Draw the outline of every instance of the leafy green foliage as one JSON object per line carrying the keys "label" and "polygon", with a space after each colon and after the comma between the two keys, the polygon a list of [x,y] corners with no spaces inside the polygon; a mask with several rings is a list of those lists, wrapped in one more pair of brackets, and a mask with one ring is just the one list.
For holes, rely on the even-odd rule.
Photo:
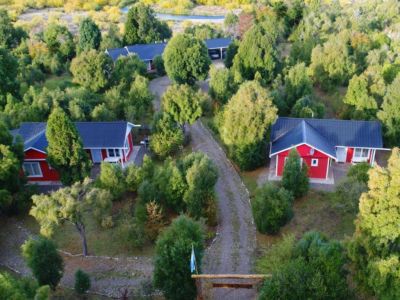
{"label": "leafy green foliage", "polygon": [[113,24],[111,24],[108,30],[105,34],[103,34],[100,45],[100,50],[104,50],[108,49],[119,48],[123,46],[122,38],[119,33],[119,29],[117,25]]}
{"label": "leafy green foliage", "polygon": [[349,299],[350,295],[347,287],[346,278],[346,273],[344,269],[345,257],[341,245],[335,241],[330,241],[325,237],[318,233],[314,232],[308,232],[303,237],[293,248],[290,260],[274,270],[272,277],[266,280],[260,294],[259,299]]}
{"label": "leafy green foliage", "polygon": [[217,69],[216,67],[212,66],[210,70],[210,88],[209,90],[210,96],[220,104],[223,105],[228,102],[229,99],[233,96],[237,89],[237,85],[234,83],[232,72],[228,69]]}
{"label": "leafy green foliage", "polygon": [[292,107],[291,114],[292,117],[303,118],[323,118],[324,116],[325,111],[325,107],[323,103],[319,102],[313,96],[309,95],[303,97],[296,101],[295,105]]}
{"label": "leafy green foliage", "polygon": [[266,158],[266,145],[267,141],[266,136],[270,125],[275,121],[277,110],[273,104],[269,93],[257,81],[247,82],[242,84],[237,92],[226,105],[223,112],[221,124],[219,130],[222,140],[228,147],[231,156],[241,169],[252,169],[262,164]]}
{"label": "leafy green foliage", "polygon": [[144,62],[140,60],[138,56],[134,55],[129,56],[121,56],[114,62],[114,66],[112,74],[112,82],[115,86],[121,83],[124,83],[129,86],[134,80],[138,75],[144,76],[147,70]]}
{"label": "leafy green foliage", "polygon": [[293,193],[294,197],[297,198],[304,196],[308,192],[309,186],[308,169],[305,164],[301,164],[300,157],[296,149],[295,148],[290,151],[284,167],[282,179],[282,184],[284,188]]}
{"label": "leafy green foliage", "polygon": [[59,172],[62,183],[68,185],[81,180],[90,174],[91,163],[85,151],[80,137],[75,126],[61,108],[55,108],[49,117],[46,130],[46,136],[48,143],[47,152],[49,164]]}
{"label": "leafy green foliage", "polygon": [[92,50],[82,52],[76,57],[72,60],[70,70],[73,76],[73,81],[95,92],[105,89],[109,85],[109,81],[111,74],[112,66],[112,62],[109,56],[102,52],[98,52],[92,49]]}
{"label": "leafy green foliage", "polygon": [[226,68],[231,68],[233,65],[233,61],[236,54],[238,50],[239,46],[239,44],[237,40],[234,40],[228,47],[226,52],[224,61]]}
{"label": "leafy green foliage", "polygon": [[400,141],[400,91],[398,87],[400,86],[400,76],[399,74],[389,86],[388,86],[386,94],[380,110],[377,115],[380,120],[382,121],[385,126],[385,134],[388,140],[391,145],[399,145]]}
{"label": "leafy green foliage", "polygon": [[157,240],[156,247],[154,278],[154,283],[156,287],[162,290],[166,299],[194,299],[196,295],[196,287],[194,282],[191,278],[189,263],[191,254],[192,244],[195,250],[197,267],[200,268],[204,249],[204,233],[200,225],[189,218],[184,216],[180,216],[172,222],[172,223],[161,235]]}
{"label": "leafy green foliage", "polygon": [[274,234],[278,232],[280,228],[288,222],[293,215],[292,207],[293,199],[293,195],[288,191],[283,188],[280,188],[272,184],[268,183],[258,190],[251,204],[254,218],[258,231],[265,233]]}
{"label": "leafy green foliage", "polygon": [[58,252],[56,246],[52,241],[45,238],[41,238],[37,240],[35,239],[30,239],[25,242],[22,246],[22,250],[23,256],[27,264],[40,285],[48,285],[54,290],[57,286],[63,275],[64,269],[64,264],[61,256]]}
{"label": "leafy green foliage", "polygon": [[366,184],[368,184],[369,179],[369,175],[368,173],[371,168],[370,164],[366,162],[362,162],[351,166],[348,171],[347,176],[348,177],[354,177],[357,181],[362,182]]}
{"label": "leafy green foliage", "polygon": [[162,57],[163,56],[158,55],[153,59],[153,63],[156,69],[157,73],[159,76],[163,76],[167,74],[166,73],[164,65],[164,61]]}
{"label": "leafy green foliage", "polygon": [[60,56],[61,60],[60,62],[64,62],[68,59],[70,59],[74,56],[75,52],[75,45],[72,34],[68,31],[67,27],[61,25],[56,23],[50,23],[46,28],[43,33],[43,40],[52,56]]}
{"label": "leafy green foliage", "polygon": [[182,126],[186,123],[193,124],[202,114],[202,104],[205,100],[206,95],[199,90],[196,91],[195,89],[187,84],[178,85],[176,84],[170,86],[163,95],[163,100],[162,102],[164,111],[172,116],[174,120]]}
{"label": "leafy green foliage", "polygon": [[101,32],[99,28],[93,20],[89,18],[84,18],[81,22],[79,26],[79,32],[78,51],[80,52],[87,51],[93,49],[97,50],[98,49],[99,49],[102,37],[101,36]]}
{"label": "leafy green foliage", "polygon": [[188,27],[185,28],[184,33],[192,35],[196,38],[200,40],[204,40],[209,39],[218,38],[222,37],[222,32],[216,28],[208,24],[199,24],[201,25],[196,25]]}
{"label": "leafy green foliage", "polygon": [[144,3],[139,3],[132,5],[128,12],[125,24],[124,45],[130,45],[144,43],[150,43],[162,41],[171,37],[171,31],[168,26],[165,22],[161,22],[157,20],[151,7],[143,4]]}
{"label": "leafy green foliage", "polygon": [[276,41],[277,37],[275,33],[268,30],[270,25],[269,22],[262,23],[253,25],[245,34],[234,58],[232,67],[234,71],[235,81],[240,82],[247,80],[255,80],[257,72],[262,79],[264,83],[268,83],[272,81],[278,68],[278,53],[276,49]]}
{"label": "leafy green foliage", "polygon": [[399,275],[400,263],[399,259],[400,251],[398,247],[400,236],[400,231],[398,227],[398,221],[400,217],[400,205],[399,201],[400,185],[400,150],[394,147],[386,169],[376,165],[369,173],[368,192],[362,194],[360,200],[359,209],[359,213],[355,223],[356,229],[348,249],[349,256],[353,262],[356,272],[356,277],[362,285],[372,290],[377,297],[381,299],[397,299],[400,295],[400,279]]}
{"label": "leafy green foliage", "polygon": [[45,236],[49,237],[53,235],[55,229],[61,225],[65,221],[72,223],[78,231],[82,241],[83,255],[88,255],[85,228],[85,218],[90,217],[95,219],[100,223],[108,217],[112,204],[112,195],[108,191],[92,187],[92,182],[88,177],[82,182],[76,182],[70,187],[66,187],[53,192],[49,195],[44,194],[32,196],[33,204],[30,214],[35,218],[40,225],[40,232]]}
{"label": "leafy green foliage", "polygon": [[357,110],[361,110],[376,109],[378,108],[376,101],[373,97],[369,95],[368,84],[368,78],[363,75],[358,76],[354,75],[350,81],[346,95],[342,102],[354,106]]}
{"label": "leafy green foliage", "polygon": [[202,41],[187,34],[178,34],[169,41],[164,51],[163,56],[165,69],[170,79],[179,84],[185,83],[193,86],[197,80],[205,80],[208,74],[209,67],[211,63],[206,45]]}
{"label": "leafy green foliage", "polygon": [[19,43],[22,36],[19,36],[20,33],[18,31],[13,25],[7,11],[1,8],[0,13],[0,47],[8,48],[8,49],[16,47]]}
{"label": "leafy green foliage", "polygon": [[285,92],[287,100],[287,106],[292,107],[296,101],[305,96],[312,94],[312,82],[307,73],[307,69],[304,63],[299,63],[289,69],[284,79],[285,83]]}
{"label": "leafy green foliage", "polygon": [[37,283],[31,280],[26,278],[18,279],[5,272],[0,272],[0,300],[7,300],[11,299],[16,300],[24,300],[28,299],[41,300],[47,300],[49,296],[49,286],[43,286],[38,289]]}
{"label": "leafy green foliage", "polygon": [[152,136],[150,142],[150,147],[153,152],[158,156],[162,158],[174,153],[183,145],[184,139],[184,135],[182,129],[178,126],[174,120],[169,114],[164,113],[156,115],[153,124],[153,131]]}
{"label": "leafy green foliage", "polygon": [[[4,48],[0,48],[0,97],[4,97],[8,93],[15,95],[19,94],[18,93],[19,84],[16,80],[18,69],[18,63],[14,56],[10,54],[8,50]],[[3,102],[1,99],[0,103]]]}
{"label": "leafy green foliage", "polygon": [[80,269],[78,269],[75,273],[75,283],[74,287],[75,291],[79,294],[83,294],[90,289],[91,284],[89,275]]}
{"label": "leafy green foliage", "polygon": [[126,190],[125,180],[124,179],[124,175],[121,166],[118,164],[113,164],[105,162],[102,162],[100,168],[100,174],[98,178],[98,186],[103,189],[108,190],[112,194],[114,199],[119,199]]}

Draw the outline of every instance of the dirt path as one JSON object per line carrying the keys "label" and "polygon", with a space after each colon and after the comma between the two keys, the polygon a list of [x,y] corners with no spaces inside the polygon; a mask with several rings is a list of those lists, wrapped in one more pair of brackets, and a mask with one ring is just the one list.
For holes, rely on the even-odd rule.
{"label": "dirt path", "polygon": [[[77,269],[79,268],[88,273],[91,279],[91,287],[90,292],[94,294],[106,295],[110,297],[118,298],[122,296],[123,291],[127,288],[129,295],[138,293],[143,284],[150,282],[153,270],[153,264],[152,260],[146,257],[119,257],[115,258],[103,257],[92,257],[72,256],[62,252],[62,254],[65,265],[64,275],[59,285],[69,288],[74,288],[74,275]],[[30,231],[24,227],[22,223],[13,218],[3,218],[0,222],[1,229],[0,234],[0,265],[4,266],[24,276],[31,276],[31,272],[25,263],[21,255],[21,245],[32,235]]]}
{"label": "dirt path", "polygon": [[[205,128],[201,121],[198,121],[190,127],[192,147],[193,151],[200,151],[205,153],[211,158],[218,168],[219,176],[216,186],[216,192],[218,200],[219,218],[217,233],[217,237],[211,246],[207,249],[203,263],[203,273],[218,274],[227,274],[231,273],[242,274],[250,274],[252,271],[254,252],[256,245],[256,232],[252,216],[249,199],[249,194],[237,172],[209,131]],[[210,295],[215,299],[251,299],[255,297],[254,291],[225,289],[219,289],[214,295]],[[160,108],[160,97],[171,82],[165,77],[153,80],[149,87],[156,96],[155,103],[155,109]],[[207,90],[208,86],[205,81],[199,84],[203,90]]]}

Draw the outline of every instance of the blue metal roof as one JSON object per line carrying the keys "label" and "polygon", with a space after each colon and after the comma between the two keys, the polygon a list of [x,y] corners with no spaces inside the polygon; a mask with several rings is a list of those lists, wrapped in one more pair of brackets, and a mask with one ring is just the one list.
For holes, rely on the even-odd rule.
{"label": "blue metal roof", "polygon": [[232,39],[230,38],[216,38],[214,39],[208,39],[204,41],[208,49],[219,48],[226,48],[232,43]]}
{"label": "blue metal roof", "polygon": [[146,61],[153,60],[156,56],[160,55],[160,57],[163,53],[166,46],[166,43],[156,43],[152,44],[138,44],[125,47],[127,48],[129,53],[138,55],[138,56],[142,61]]}
{"label": "blue metal roof", "polygon": [[115,48],[113,49],[107,49],[106,52],[109,55],[113,61],[115,61],[121,56],[127,56],[128,54],[128,52],[126,48]]}
{"label": "blue metal roof", "polygon": [[346,120],[324,119],[291,118],[279,117],[272,127],[271,134],[271,155],[301,143],[306,143],[315,148],[335,157],[335,146],[375,148],[383,148],[381,123],[374,121],[364,121]]}
{"label": "blue metal roof", "polygon": [[[126,56],[129,54],[136,54],[142,61],[146,61],[153,60],[157,55],[162,55],[167,44],[168,43],[154,43],[150,44],[140,44],[130,45],[123,48],[107,49],[106,52],[112,59],[113,61],[117,60],[119,56]],[[208,39],[204,41],[208,49],[223,48],[227,48],[232,42],[232,38],[218,38],[214,39]]]}
{"label": "blue metal roof", "polygon": [[[117,121],[113,122],[75,122],[76,127],[83,143],[84,148],[119,148],[124,147],[125,139],[128,123],[125,121]],[[20,135],[24,142],[24,152],[30,148],[33,148],[45,152],[48,144],[45,134],[46,128],[46,123],[40,122],[41,123],[27,122],[22,124],[18,130],[13,131],[14,135]]]}

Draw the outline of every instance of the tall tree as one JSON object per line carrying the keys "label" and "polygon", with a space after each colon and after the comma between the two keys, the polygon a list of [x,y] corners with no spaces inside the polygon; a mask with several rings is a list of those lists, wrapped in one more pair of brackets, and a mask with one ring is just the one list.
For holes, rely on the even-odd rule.
{"label": "tall tree", "polygon": [[289,69],[285,77],[285,92],[287,100],[287,106],[292,107],[295,103],[295,102],[304,96],[312,94],[312,82],[310,78],[307,74],[307,69],[304,63],[299,63]]}
{"label": "tall tree", "polygon": [[265,83],[268,83],[272,81],[277,70],[278,64],[278,53],[276,49],[277,35],[267,29],[270,28],[263,23],[257,23],[252,26],[245,34],[242,41],[239,45],[238,51],[233,60],[233,65],[232,67],[234,71],[235,81],[240,82],[247,80],[254,80],[257,72]]}
{"label": "tall tree", "polygon": [[102,38],[100,29],[99,28],[94,21],[90,18],[86,18],[81,21],[79,27],[78,50],[79,52],[86,51],[91,49],[95,49],[95,50],[99,49]]}
{"label": "tall tree", "polygon": [[379,299],[398,299],[400,296],[400,277],[399,273],[400,267],[400,230],[399,226],[400,214],[400,148],[394,148],[390,157],[387,168],[376,166],[369,171],[368,192],[361,195],[359,206],[359,213],[356,220],[356,229],[349,247],[349,255],[356,269],[356,278],[365,286],[372,290]]}
{"label": "tall tree", "polygon": [[[7,93],[11,93],[13,95],[19,95],[19,84],[16,79],[18,72],[18,61],[8,50],[4,48],[0,48],[0,98],[5,97]],[[3,102],[1,98],[0,103]]]}
{"label": "tall tree", "polygon": [[178,34],[169,41],[164,51],[163,56],[165,69],[170,79],[175,82],[181,84],[186,83],[191,85],[195,84],[196,80],[206,80],[211,62],[206,45],[200,40],[188,34]]}
{"label": "tall tree", "polygon": [[182,126],[186,123],[193,124],[202,114],[202,101],[203,103],[206,96],[199,90],[197,91],[192,87],[186,84],[182,85],[171,85],[164,94],[162,102],[164,111],[172,116],[174,120]]}
{"label": "tall tree", "polygon": [[228,101],[233,95],[237,91],[237,86],[233,79],[233,75],[230,69],[219,69],[213,66],[212,65],[210,72],[210,83],[209,81],[210,88],[209,90],[210,96],[220,104],[223,105],[228,102]]}
{"label": "tall tree", "polygon": [[377,101],[369,94],[368,85],[368,78],[363,74],[359,76],[354,75],[350,81],[345,98],[343,100],[344,103],[354,106],[358,110],[378,109]]}
{"label": "tall tree", "polygon": [[79,134],[75,126],[61,108],[55,108],[49,117],[46,130],[46,136],[48,143],[47,151],[48,155],[48,160],[51,166],[59,172],[62,184],[69,185],[77,181],[80,181],[90,174],[91,163],[85,151]]}
{"label": "tall tree", "polygon": [[46,28],[43,33],[43,40],[47,46],[51,54],[61,56],[64,63],[67,59],[71,59],[75,53],[75,44],[73,40],[73,37],[71,33],[68,28],[62,25],[55,23],[50,23]]}
{"label": "tall tree", "polygon": [[308,170],[307,165],[301,163],[300,156],[295,148],[289,152],[289,155],[284,167],[282,179],[282,183],[283,187],[293,193],[294,197],[297,198],[304,196],[307,192],[309,188],[309,183]]}
{"label": "tall tree", "polygon": [[112,72],[112,61],[109,56],[102,52],[98,52],[94,49],[81,53],[72,60],[70,70],[73,76],[73,81],[95,92],[99,91],[106,88],[109,85]]}
{"label": "tall tree", "polygon": [[265,89],[256,81],[250,81],[242,84],[237,92],[226,105],[223,112],[221,124],[219,130],[222,141],[228,146],[229,151],[236,163],[243,169],[251,169],[256,167],[263,163],[267,156],[266,150],[267,138],[266,134],[270,126],[275,120],[277,116],[277,110],[273,103],[269,92]]}
{"label": "tall tree", "polygon": [[391,145],[400,145],[400,88],[399,90],[400,82],[400,75],[398,75],[392,83],[388,86],[387,90],[381,109],[377,114],[378,118],[382,121],[385,126],[385,135],[387,136],[388,140]]}
{"label": "tall tree", "polygon": [[155,17],[153,9],[150,7],[140,2],[135,4],[129,9],[126,20],[125,24],[125,28],[124,41],[125,45],[129,45],[141,43],[150,43],[162,41],[171,37],[172,33],[168,26],[165,22],[161,22]]}
{"label": "tall tree", "polygon": [[0,47],[4,47],[9,49],[15,47],[19,44],[20,40],[26,33],[25,33],[21,35],[21,33],[19,29],[14,28],[14,27],[9,16],[7,11],[3,9],[0,9]]}
{"label": "tall tree", "polygon": [[52,241],[45,238],[39,238],[38,240],[34,239],[30,239],[25,242],[22,246],[22,253],[25,260],[30,269],[40,285],[48,285],[54,290],[57,286],[63,275],[64,269],[64,264],[61,256],[58,252],[56,246]]}
{"label": "tall tree", "polygon": [[158,237],[156,245],[155,266],[153,275],[155,286],[162,290],[166,299],[173,299],[177,300],[184,299],[194,299],[196,295],[196,287],[194,282],[191,278],[191,274],[188,262],[190,261],[192,246],[195,250],[197,268],[200,268],[204,249],[204,244],[203,231],[200,225],[189,218],[185,216],[180,216],[172,222],[172,224]]}
{"label": "tall tree", "polygon": [[66,221],[72,223],[81,237],[83,254],[85,257],[88,253],[86,234],[86,224],[87,218],[94,218],[100,223],[109,215],[112,204],[112,195],[108,191],[92,187],[92,182],[88,177],[82,182],[76,182],[70,187],[63,188],[49,194],[42,194],[32,196],[33,205],[30,214],[37,220],[40,225],[40,230],[41,234],[47,237],[51,237],[57,227]]}

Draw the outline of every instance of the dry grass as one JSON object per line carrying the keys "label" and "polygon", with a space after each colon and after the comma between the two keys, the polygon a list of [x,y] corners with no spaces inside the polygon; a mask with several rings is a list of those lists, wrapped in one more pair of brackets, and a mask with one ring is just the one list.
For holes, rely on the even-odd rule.
{"label": "dry grass", "polygon": [[282,228],[279,234],[275,235],[266,235],[258,233],[257,238],[260,249],[265,249],[269,247],[273,244],[280,241],[284,234],[294,234],[296,238],[300,238],[305,232],[314,230],[323,233],[329,237],[335,239],[342,240],[352,235],[354,228],[354,223],[355,215],[351,214],[344,214],[335,207],[332,202],[330,193],[325,193],[312,190],[306,196],[301,199],[295,201],[294,206],[294,217],[287,225]]}

